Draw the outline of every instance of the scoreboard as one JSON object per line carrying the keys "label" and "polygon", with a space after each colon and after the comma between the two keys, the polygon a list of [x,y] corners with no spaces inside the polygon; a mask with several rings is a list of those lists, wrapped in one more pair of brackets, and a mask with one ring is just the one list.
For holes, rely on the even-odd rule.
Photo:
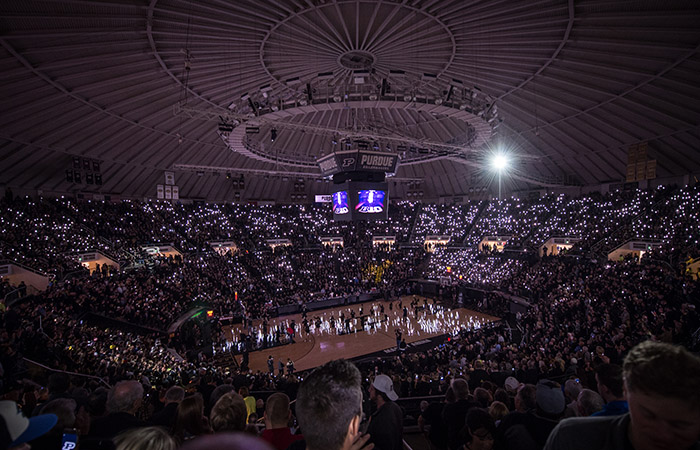
{"label": "scoreboard", "polygon": [[388,183],[382,182],[351,181],[341,184],[335,185],[332,194],[333,215],[335,221],[362,220],[386,220],[388,217]]}
{"label": "scoreboard", "polygon": [[389,184],[385,182],[386,174],[395,174],[399,160],[397,153],[390,153],[362,150],[358,149],[331,153],[317,160],[318,165],[322,176],[328,177],[332,176],[334,184],[331,192],[334,221],[375,220],[388,220]]}

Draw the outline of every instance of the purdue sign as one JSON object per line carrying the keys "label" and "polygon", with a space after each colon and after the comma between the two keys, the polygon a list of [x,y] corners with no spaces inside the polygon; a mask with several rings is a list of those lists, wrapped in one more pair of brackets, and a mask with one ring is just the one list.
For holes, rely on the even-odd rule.
{"label": "purdue sign", "polygon": [[359,164],[357,170],[365,171],[394,172],[396,167],[397,155],[391,154],[384,154],[360,152]]}
{"label": "purdue sign", "polygon": [[318,165],[322,176],[328,176],[343,172],[347,173],[352,172],[364,172],[395,173],[398,161],[398,155],[391,153],[387,153],[373,152],[361,150],[352,150],[332,153],[317,160]]}
{"label": "purdue sign", "polygon": [[395,153],[390,153],[370,152],[362,150],[353,150],[351,151],[331,153],[315,161],[321,171],[321,176],[327,176],[342,172],[370,172],[395,173],[399,158]]}
{"label": "purdue sign", "polygon": [[330,155],[326,156],[317,160],[322,176],[326,176],[334,174],[338,172],[338,163],[337,165],[335,154]]}

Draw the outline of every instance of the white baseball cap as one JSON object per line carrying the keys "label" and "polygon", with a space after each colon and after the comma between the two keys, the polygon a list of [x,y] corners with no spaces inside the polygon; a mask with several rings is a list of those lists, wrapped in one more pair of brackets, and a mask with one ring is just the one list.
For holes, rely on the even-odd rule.
{"label": "white baseball cap", "polygon": [[398,399],[398,396],[394,390],[393,385],[391,378],[386,375],[381,374],[375,377],[372,385],[375,389],[382,392],[387,395],[390,400],[395,401]]}
{"label": "white baseball cap", "polygon": [[514,377],[512,376],[508,376],[510,377],[507,377],[504,383],[504,387],[505,387],[507,391],[513,392],[517,391],[517,390],[520,385],[519,381]]}
{"label": "white baseball cap", "polygon": [[0,415],[4,420],[12,441],[10,448],[33,440],[43,435],[52,429],[57,424],[57,416],[54,414],[45,414],[30,418],[24,417],[14,401],[4,400],[0,402]]}

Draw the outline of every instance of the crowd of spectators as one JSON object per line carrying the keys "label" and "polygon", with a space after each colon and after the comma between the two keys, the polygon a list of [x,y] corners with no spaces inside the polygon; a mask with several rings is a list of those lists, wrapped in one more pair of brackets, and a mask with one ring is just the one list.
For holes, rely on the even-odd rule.
{"label": "crowd of spectators", "polygon": [[36,201],[26,198],[12,201],[2,200],[2,208],[0,208],[0,258],[11,259],[36,270],[61,276],[65,273],[80,269],[79,263],[65,256],[69,253],[84,251],[91,249],[105,249],[104,243],[99,240],[91,230],[82,227],[71,217],[61,211],[60,202],[49,200]]}
{"label": "crowd of spectators", "polygon": [[[156,257],[151,265],[55,282],[44,294],[26,296],[2,312],[1,355],[3,392],[30,414],[62,410],[49,402],[62,398],[73,399],[73,422],[61,426],[78,428],[87,439],[112,439],[118,427],[106,431],[98,425],[121,414],[126,429],[153,423],[157,412],[167,407],[167,391],[175,386],[191,392],[176,402],[168,429],[176,445],[222,429],[246,430],[238,415],[230,429],[216,405],[219,398],[227,398],[226,412],[247,404],[248,394],[222,395],[238,389],[280,391],[293,400],[305,374],[277,374],[259,371],[226,371],[207,359],[180,357],[182,336],[165,332],[177,317],[198,303],[212,307],[218,316],[240,314],[248,318],[269,316],[280,305],[376,289],[387,289],[417,275],[425,255],[421,246],[372,246],[370,239],[375,232],[394,233],[407,241],[410,235],[452,233],[467,241],[484,233],[509,233],[534,243],[554,234],[579,235],[585,240],[578,250],[586,251],[623,226],[636,236],[664,241],[663,248],[637,261],[607,262],[604,258],[560,257],[531,258],[519,254],[483,255],[475,248],[436,248],[424,275],[430,278],[450,277],[457,285],[499,291],[526,299],[530,309],[513,321],[502,321],[487,329],[463,330],[438,347],[359,364],[365,397],[378,405],[373,375],[386,374],[400,397],[445,396],[445,401],[427,405],[421,420],[430,426],[430,437],[437,448],[456,448],[470,438],[459,433],[475,407],[489,408],[495,423],[474,416],[469,431],[487,430],[501,446],[509,437],[495,428],[497,419],[509,427],[523,424],[507,413],[514,410],[547,416],[548,423],[530,436],[540,449],[563,412],[552,398],[556,383],[570,387],[570,415],[585,415],[602,404],[591,392],[602,394],[596,374],[603,364],[619,364],[633,346],[648,339],[697,346],[699,284],[673,263],[697,254],[699,200],[697,187],[677,190],[634,191],[572,199],[552,196],[527,203],[516,199],[488,204],[479,215],[479,204],[459,206],[402,205],[400,217],[417,225],[323,224],[317,207],[256,207],[249,211],[235,205],[175,205],[164,203],[79,204],[64,200],[2,200],[11,212],[3,211],[3,253],[47,270],[71,270],[66,254],[94,248],[109,252],[134,252],[141,239],[175,242],[182,250],[194,252],[180,259]],[[73,371],[95,378],[74,377],[71,385],[56,375],[47,392],[30,380],[25,357],[54,369]],[[341,249],[310,245],[326,233],[352,236]],[[212,239],[233,239],[238,250],[221,255],[206,249]],[[294,245],[270,250],[264,240],[288,235]],[[99,324],[88,313],[122,323]],[[375,411],[365,402],[367,417]]]}
{"label": "crowd of spectators", "polygon": [[451,205],[399,201],[390,208],[389,220],[372,222],[333,222],[330,210],[326,205],[254,205],[125,201],[118,202],[82,201],[62,198],[58,199],[3,198],[0,227],[3,237],[0,241],[1,256],[46,272],[68,263],[73,270],[78,264],[71,255],[90,250],[98,250],[118,259],[130,260],[144,244],[172,242],[183,253],[210,252],[209,242],[231,241],[240,249],[252,251],[265,247],[268,239],[289,239],[294,248],[317,248],[321,237],[343,237],[345,247],[370,246],[372,236],[393,236],[398,243],[421,244],[427,235],[449,235],[451,244],[475,247],[485,235],[511,236],[507,248],[536,248],[551,236],[572,236],[580,239],[580,251],[584,253],[597,243],[603,243],[606,251],[634,237],[663,241],[675,248],[688,242],[678,242],[696,231],[694,216],[698,213],[697,187],[674,189],[661,186],[652,190],[622,190],[603,194],[593,193],[576,198],[551,194],[536,198],[477,201]]}
{"label": "crowd of spectators", "polygon": [[477,215],[483,202],[472,202],[466,205],[449,205],[429,204],[423,205],[418,216],[413,239],[415,243],[422,243],[426,236],[436,235],[441,236],[447,235],[451,237],[453,241],[461,243],[465,238]]}
{"label": "crowd of spectators", "polygon": [[[587,249],[625,226],[629,225],[630,221],[647,210],[650,206],[667,192],[669,188],[661,186],[653,190],[627,190],[613,191],[603,194],[595,192],[578,198],[560,198],[559,207],[554,209],[553,214],[541,225],[534,230],[532,240],[533,245],[539,245],[550,236],[572,236],[581,238],[581,251]],[[618,240],[617,245],[625,242]]]}
{"label": "crowd of spectators", "polygon": [[499,200],[495,200],[490,203],[474,226],[468,237],[468,244],[476,246],[484,235],[511,236],[511,246],[515,243],[522,244],[532,231],[538,229],[547,217],[562,206],[563,196],[556,196],[550,194],[531,202],[515,198]]}
{"label": "crowd of spectators", "polygon": [[[641,265],[631,262],[582,262],[567,258],[547,258],[522,273],[533,308],[517,322],[523,334],[515,339],[507,322],[501,322],[488,329],[465,330],[448,342],[427,351],[404,353],[359,364],[363,379],[370,379],[370,374],[382,373],[390,377],[399,397],[445,395],[446,401],[427,405],[421,419],[431,427],[430,437],[439,448],[451,448],[462,443],[457,427],[466,420],[456,405],[463,403],[467,410],[479,407],[488,408],[510,428],[507,412],[519,410],[521,414],[536,414],[539,396],[540,384],[552,382],[568,386],[576,394],[565,401],[573,408],[569,414],[578,416],[601,409],[603,402],[593,394],[600,390],[597,374],[603,364],[621,364],[623,356],[636,344],[647,339],[692,344],[692,333],[700,324],[694,301],[700,293],[698,283],[691,283],[664,264],[643,260]],[[69,307],[53,302],[54,309],[43,303],[37,306],[44,311],[32,311],[34,305],[22,303],[16,313],[21,318],[35,317],[34,324],[5,313],[4,322],[12,340],[4,349],[8,352],[32,352],[29,345],[46,349],[46,356],[64,354],[71,359],[51,361],[55,367],[78,369],[103,378],[111,384],[127,379],[136,380],[146,387],[148,407],[138,408],[135,413],[141,420],[150,418],[162,405],[154,399],[162,399],[167,386],[180,385],[203,394],[203,404],[213,406],[211,390],[228,385],[258,390],[281,390],[294,399],[303,374],[275,376],[264,372],[230,373],[203,369],[200,364],[178,360],[157,338],[88,326],[78,327],[79,306]],[[559,418],[565,416],[564,408],[554,407],[545,395],[542,401],[551,415],[544,435],[534,437],[540,447]],[[80,382],[76,388],[100,392],[99,384]],[[494,438],[508,439],[505,433],[498,432],[494,422]],[[6,354],[3,359],[5,371],[15,368],[4,363],[13,360]],[[369,398],[370,382],[364,382],[365,396]],[[184,439],[184,435],[172,428],[175,439]]]}
{"label": "crowd of spectators", "polygon": [[636,238],[662,242],[664,246],[663,254],[697,258],[700,254],[700,244],[698,238],[700,234],[700,223],[697,219],[700,215],[700,203],[698,199],[698,190],[689,187],[685,187],[676,191],[654,203],[646,213],[636,218],[632,223],[631,227],[626,228],[622,240]]}
{"label": "crowd of spectators", "polygon": [[500,289],[502,285],[512,279],[514,275],[528,265],[524,259],[502,254],[483,255],[479,250],[473,248],[455,249],[442,247],[436,249],[424,274],[425,278],[437,280],[447,277],[450,283],[457,279],[459,284],[482,288]]}

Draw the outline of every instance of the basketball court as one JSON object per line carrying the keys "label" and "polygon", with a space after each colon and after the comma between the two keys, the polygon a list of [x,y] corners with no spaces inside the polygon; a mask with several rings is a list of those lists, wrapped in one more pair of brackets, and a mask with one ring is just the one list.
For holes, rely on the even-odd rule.
{"label": "basketball court", "polygon": [[[296,325],[296,335],[293,343],[250,352],[249,357],[249,365],[252,370],[268,371],[267,360],[270,355],[275,359],[275,372],[281,357],[286,364],[288,358],[292,359],[296,371],[305,370],[319,366],[330,360],[342,358],[351,359],[390,349],[396,349],[396,328],[400,329],[406,345],[422,343],[434,337],[457,332],[462,328],[473,328],[483,326],[500,318],[472,311],[464,308],[450,309],[434,304],[432,300],[417,296],[405,296],[398,300],[387,302],[382,300],[307,312],[307,321],[315,323],[321,322],[321,327],[311,326],[311,333],[306,333],[303,328],[301,314],[285,316],[269,321],[268,326],[271,330],[276,326],[285,331],[293,320]],[[239,324],[228,328],[231,337],[250,332]],[[344,322],[339,319],[341,312],[346,319],[352,317],[351,312],[355,312],[355,318],[351,320],[350,333],[345,327]],[[253,335],[261,329],[261,320],[253,322]],[[415,309],[411,307],[411,300],[419,304]],[[364,329],[360,316],[366,317]],[[337,328],[330,327],[331,317]],[[236,359],[240,362],[242,357],[237,354]],[[402,307],[406,307],[407,313],[404,318],[405,313]],[[384,305],[384,313],[380,312]]]}

